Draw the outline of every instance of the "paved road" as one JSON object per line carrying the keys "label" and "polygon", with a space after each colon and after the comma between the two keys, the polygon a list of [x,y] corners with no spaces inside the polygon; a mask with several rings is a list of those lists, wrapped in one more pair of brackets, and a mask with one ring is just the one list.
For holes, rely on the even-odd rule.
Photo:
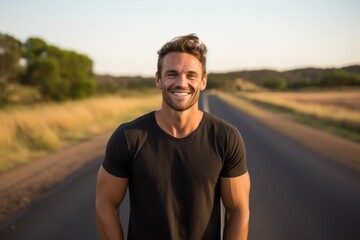
{"label": "paved road", "polygon": [[[245,141],[247,147],[248,165],[252,180],[251,203],[251,217],[249,239],[260,240],[295,240],[299,239],[350,240],[360,239],[360,180],[334,166],[317,154],[309,151],[298,144],[268,128],[220,100],[215,96],[209,95],[208,102],[210,112],[222,117],[238,127]],[[27,239],[49,239],[53,240],[62,239],[97,239],[95,224],[94,202],[96,173],[102,159],[95,159],[94,163],[50,193],[13,223],[13,227],[7,227],[0,232],[0,239],[8,240]],[[126,212],[128,202],[126,198],[126,202],[121,209]]]}
{"label": "paved road", "polygon": [[338,240],[353,240],[360,239],[360,179],[341,170],[317,154],[306,149],[284,136],[280,135],[221,101],[214,96],[209,96],[209,103],[211,112],[224,118],[236,126],[240,131],[245,141],[247,148],[248,166],[252,181],[251,200],[251,217],[249,239],[264,240],[307,240],[311,239]]}

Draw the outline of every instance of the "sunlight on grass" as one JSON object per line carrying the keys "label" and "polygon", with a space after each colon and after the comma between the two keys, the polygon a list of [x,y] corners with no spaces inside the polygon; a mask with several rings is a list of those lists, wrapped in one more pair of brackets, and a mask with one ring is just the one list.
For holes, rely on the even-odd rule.
{"label": "sunlight on grass", "polygon": [[160,108],[161,99],[160,95],[141,97],[132,97],[124,98],[113,96],[95,98],[79,101],[71,101],[59,104],[54,103],[42,104],[0,110],[0,173],[16,167],[20,164],[24,164],[35,158],[78,141],[83,140],[110,129],[114,129],[119,124],[146,112]]}
{"label": "sunlight on grass", "polygon": [[336,91],[329,92],[325,91],[311,92],[264,92],[248,93],[244,92],[218,93],[220,97],[253,116],[259,119],[267,119],[267,113],[272,112],[287,118],[327,132],[355,142],[360,142],[360,90],[354,89],[334,92]]}
{"label": "sunlight on grass", "polygon": [[237,95],[246,99],[283,108],[283,109],[299,113],[324,121],[348,128],[355,131],[360,131],[360,108],[359,104],[360,100],[360,91],[352,91],[350,92],[334,92],[302,93],[298,92],[292,93],[275,93],[271,92],[255,93],[242,93]]}

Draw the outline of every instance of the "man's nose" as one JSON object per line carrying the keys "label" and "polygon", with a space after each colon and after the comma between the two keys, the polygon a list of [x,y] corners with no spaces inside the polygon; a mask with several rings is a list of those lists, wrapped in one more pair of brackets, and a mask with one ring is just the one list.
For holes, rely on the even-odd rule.
{"label": "man's nose", "polygon": [[187,85],[187,79],[185,74],[180,74],[178,78],[178,81],[176,83],[177,86],[182,87],[186,87]]}

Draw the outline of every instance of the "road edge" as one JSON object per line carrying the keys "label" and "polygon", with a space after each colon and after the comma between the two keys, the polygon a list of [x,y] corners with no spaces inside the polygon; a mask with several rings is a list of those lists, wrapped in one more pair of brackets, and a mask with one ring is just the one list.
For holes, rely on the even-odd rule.
{"label": "road edge", "polygon": [[31,163],[18,168],[6,173],[0,175],[0,231],[8,226],[21,214],[54,189],[66,183],[68,178],[70,179],[82,169],[86,169],[90,165],[97,159],[102,158],[105,150],[106,144],[110,136],[111,132],[107,132],[91,139],[46,156]]}
{"label": "road edge", "polygon": [[228,103],[244,112],[278,132],[289,137],[307,148],[320,154],[339,166],[344,168],[353,173],[358,177],[360,177],[360,144],[347,140],[318,129],[294,121],[286,118],[280,115],[256,106],[248,101],[236,97],[228,93],[220,92],[215,92],[213,93]]}

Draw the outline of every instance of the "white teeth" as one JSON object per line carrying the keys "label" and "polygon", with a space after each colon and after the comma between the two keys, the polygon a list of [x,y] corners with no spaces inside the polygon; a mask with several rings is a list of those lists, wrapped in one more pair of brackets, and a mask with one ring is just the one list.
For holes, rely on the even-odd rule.
{"label": "white teeth", "polygon": [[185,96],[189,94],[189,93],[178,92],[174,92],[173,94],[179,96]]}

